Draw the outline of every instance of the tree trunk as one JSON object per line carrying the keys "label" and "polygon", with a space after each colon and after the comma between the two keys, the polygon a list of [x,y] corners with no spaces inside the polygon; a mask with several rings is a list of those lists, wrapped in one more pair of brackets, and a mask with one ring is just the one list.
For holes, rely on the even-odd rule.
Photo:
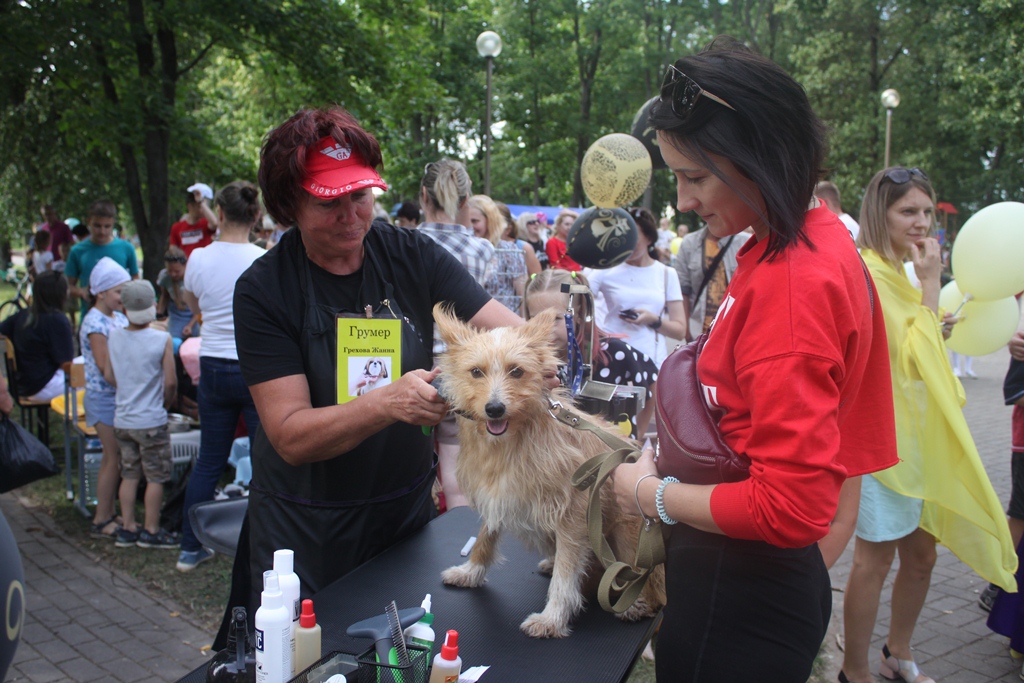
{"label": "tree trunk", "polygon": [[573,206],[584,206],[584,196],[580,168],[590,142],[590,126],[592,103],[592,92],[597,69],[600,59],[602,30],[598,28],[594,30],[592,47],[588,52],[583,45],[579,24],[579,15],[577,11],[574,25],[580,83],[580,119],[577,137],[576,162],[573,177],[573,189],[572,202]]}

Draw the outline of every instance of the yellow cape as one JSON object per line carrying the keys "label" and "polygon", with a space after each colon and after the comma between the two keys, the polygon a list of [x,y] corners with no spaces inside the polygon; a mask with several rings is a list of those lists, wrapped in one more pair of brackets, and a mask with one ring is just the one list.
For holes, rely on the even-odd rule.
{"label": "yellow cape", "polygon": [[902,269],[896,270],[871,249],[861,251],[877,287],[884,316],[890,354],[899,463],[872,476],[899,494],[924,500],[920,526],[987,580],[1015,593],[1017,558],[1011,539],[1005,514],[983,466],[961,409],[967,399],[960,381],[951,373],[938,316],[922,304],[921,292],[910,283]]}

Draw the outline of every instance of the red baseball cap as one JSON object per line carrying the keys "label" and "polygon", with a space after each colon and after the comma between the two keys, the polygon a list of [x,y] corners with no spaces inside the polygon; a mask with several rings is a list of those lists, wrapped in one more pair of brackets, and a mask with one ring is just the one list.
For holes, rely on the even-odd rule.
{"label": "red baseball cap", "polygon": [[328,135],[309,147],[306,154],[306,175],[301,184],[306,191],[317,197],[328,197],[341,196],[366,187],[376,187],[386,191],[389,187],[381,178],[375,169],[366,164],[357,150],[351,146],[339,143]]}

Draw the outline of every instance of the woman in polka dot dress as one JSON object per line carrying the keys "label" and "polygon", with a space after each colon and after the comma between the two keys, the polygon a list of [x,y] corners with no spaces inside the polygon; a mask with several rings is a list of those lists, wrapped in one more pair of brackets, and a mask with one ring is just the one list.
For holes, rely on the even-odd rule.
{"label": "woman in polka dot dress", "polygon": [[[647,389],[644,409],[633,419],[632,437],[639,438],[646,434],[654,410],[653,387],[657,379],[658,367],[650,357],[632,347],[622,338],[608,335],[595,325],[594,331],[597,344],[593,358],[593,378],[601,382],[625,386],[641,386]],[[569,295],[561,292],[562,284],[578,284],[590,287],[583,274],[557,269],[549,269],[532,278],[526,289],[524,310],[525,318],[529,319],[546,309],[553,308],[563,314],[569,303]],[[574,333],[581,346],[584,358],[589,356],[588,345],[591,339],[590,326],[594,324],[587,298],[581,295],[574,295],[573,308],[576,313],[576,329]],[[567,330],[562,316],[556,319],[554,330],[560,356],[563,360],[567,358]]]}

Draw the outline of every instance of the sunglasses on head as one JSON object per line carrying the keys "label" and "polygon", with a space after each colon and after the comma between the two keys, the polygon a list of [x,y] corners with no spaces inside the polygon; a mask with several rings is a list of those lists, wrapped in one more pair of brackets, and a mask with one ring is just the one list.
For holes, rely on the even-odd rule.
{"label": "sunglasses on head", "polygon": [[735,111],[733,107],[723,99],[711,93],[699,86],[696,82],[673,65],[669,65],[666,70],[661,89],[661,98],[670,101],[672,112],[683,122],[689,117],[698,101],[703,96]]}
{"label": "sunglasses on head", "polygon": [[187,263],[187,257],[183,256],[165,256],[164,261],[168,263],[178,263],[183,265]]}
{"label": "sunglasses on head", "polygon": [[920,177],[927,182],[929,177],[920,169],[916,167],[912,168],[896,167],[885,173],[883,177],[896,184],[902,184],[907,182],[914,176]]}

